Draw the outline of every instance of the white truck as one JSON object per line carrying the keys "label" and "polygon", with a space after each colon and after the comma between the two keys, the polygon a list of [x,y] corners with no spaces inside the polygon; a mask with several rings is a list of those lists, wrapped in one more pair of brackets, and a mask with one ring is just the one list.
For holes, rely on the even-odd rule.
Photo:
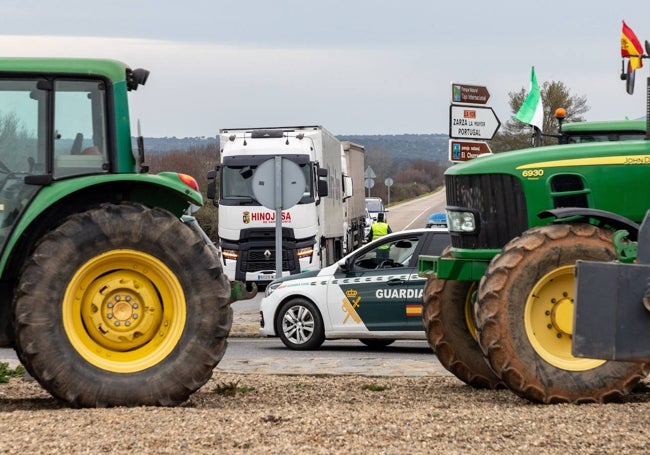
{"label": "white truck", "polygon": [[[264,284],[276,278],[275,211],[264,207],[255,199],[252,187],[253,176],[258,166],[278,155],[297,164],[303,172],[306,184],[303,195],[297,204],[281,212],[282,240],[282,276],[309,270],[317,270],[333,263],[342,257],[348,246],[356,243],[347,240],[348,230],[352,224],[346,217],[344,201],[355,200],[356,192],[363,194],[363,174],[356,183],[353,178],[350,194],[344,192],[344,182],[348,182],[342,168],[346,160],[342,142],[320,125],[288,127],[220,129],[220,166],[207,178],[215,179],[218,172],[220,182],[218,199],[219,213],[218,227],[224,271],[230,279]],[[213,181],[207,197],[216,198],[216,186]],[[349,146],[355,156],[363,148],[357,145]],[[356,173],[355,160],[349,160]],[[363,162],[360,168],[363,173]]]}

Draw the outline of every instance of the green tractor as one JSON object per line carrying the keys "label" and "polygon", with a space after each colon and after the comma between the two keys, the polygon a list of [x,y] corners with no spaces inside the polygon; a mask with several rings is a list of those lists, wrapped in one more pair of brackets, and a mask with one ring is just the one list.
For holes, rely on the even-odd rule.
{"label": "green tractor", "polygon": [[419,273],[428,278],[424,294],[423,320],[429,343],[443,366],[465,383],[478,388],[509,388],[520,396],[539,403],[585,402],[607,402],[628,393],[650,370],[650,364],[576,357],[572,353],[575,287],[574,269],[577,260],[606,262],[615,259],[613,233],[618,230],[628,231],[630,240],[635,240],[648,206],[647,183],[650,179],[650,144],[645,123],[627,121],[563,126],[559,144],[486,156],[449,168],[445,175],[448,224],[453,244],[439,257],[423,256],[419,258]]}
{"label": "green tractor", "polygon": [[196,181],[188,175],[166,172],[157,175],[147,174],[141,137],[133,154],[127,94],[146,82],[148,70],[131,69],[119,61],[92,59],[0,58],[0,347],[14,347],[25,369],[53,396],[75,407],[175,405],[184,401],[211,377],[213,369],[223,356],[231,324],[230,285],[221,268],[217,250],[187,211],[204,203]]}

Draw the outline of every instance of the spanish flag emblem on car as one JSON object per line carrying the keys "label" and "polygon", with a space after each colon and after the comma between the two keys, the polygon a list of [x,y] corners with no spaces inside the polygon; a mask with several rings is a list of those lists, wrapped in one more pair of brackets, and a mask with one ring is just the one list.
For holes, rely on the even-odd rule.
{"label": "spanish flag emblem on car", "polygon": [[417,317],[421,317],[422,315],[422,311],[423,305],[419,304],[407,304],[406,307],[406,316],[410,317],[412,316]]}

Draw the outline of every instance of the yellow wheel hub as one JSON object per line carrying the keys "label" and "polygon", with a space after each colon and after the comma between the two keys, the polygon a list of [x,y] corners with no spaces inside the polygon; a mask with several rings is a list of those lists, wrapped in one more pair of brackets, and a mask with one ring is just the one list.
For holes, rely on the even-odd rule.
{"label": "yellow wheel hub", "polygon": [[113,250],[94,257],[79,268],[67,287],[62,307],[64,327],[68,337],[77,352],[85,359],[99,368],[120,373],[141,371],[158,363],[170,353],[179,341],[185,325],[186,309],[183,290],[174,273],[163,263],[153,256],[134,250]]}
{"label": "yellow wheel hub", "polygon": [[465,299],[464,310],[466,324],[469,332],[473,339],[478,342],[478,338],[474,315],[474,305],[476,297],[477,283],[473,281],[473,283],[468,291]]}
{"label": "yellow wheel hub", "polygon": [[574,276],[574,266],[570,265],[557,268],[544,276],[535,285],[527,299],[524,316],[526,333],[531,344],[535,350],[545,361],[558,368],[571,371],[583,371],[593,369],[605,362],[601,360],[578,358],[571,355],[571,342],[573,331],[573,296],[575,283]]}

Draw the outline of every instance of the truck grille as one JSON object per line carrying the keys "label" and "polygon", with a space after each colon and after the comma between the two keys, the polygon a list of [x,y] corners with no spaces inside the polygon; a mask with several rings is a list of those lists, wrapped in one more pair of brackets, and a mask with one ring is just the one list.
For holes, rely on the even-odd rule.
{"label": "truck grille", "polygon": [[480,230],[478,235],[466,235],[452,234],[452,246],[456,248],[480,249],[500,249],[510,240],[524,232],[528,227],[527,208],[524,194],[520,181],[510,175],[500,174],[489,174],[485,175],[445,175],[447,205],[452,206],[472,209],[478,211],[480,218]]}
{"label": "truck grille", "polygon": [[[251,249],[247,251],[241,263],[241,271],[255,272],[267,270],[275,270],[275,249],[268,249],[271,253],[268,258],[263,254],[268,250],[265,248],[261,249]],[[296,269],[293,251],[282,250],[282,269],[292,271]]]}

